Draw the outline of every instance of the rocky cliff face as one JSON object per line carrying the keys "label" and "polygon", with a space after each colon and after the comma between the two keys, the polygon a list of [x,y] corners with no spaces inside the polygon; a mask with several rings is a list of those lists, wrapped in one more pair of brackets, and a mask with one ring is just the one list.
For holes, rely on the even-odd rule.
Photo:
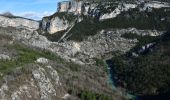
{"label": "rocky cliff face", "polygon": [[76,14],[81,14],[83,11],[83,2],[81,1],[63,1],[65,2],[60,2],[58,5],[58,12],[74,12]]}
{"label": "rocky cliff face", "polygon": [[[69,29],[73,24],[74,23],[80,22],[83,18],[82,16],[90,17],[95,18],[101,21],[109,19],[116,18],[116,17],[124,12],[131,11],[129,10],[136,9],[140,9],[141,13],[143,11],[150,11],[153,9],[170,8],[170,4],[165,2],[153,1],[146,2],[142,1],[128,2],[121,2],[117,1],[113,2],[96,2],[82,1],[78,1],[72,0],[74,1],[68,1],[60,2],[58,5],[58,11],[54,15],[47,17],[42,20],[42,29],[46,31],[51,34],[57,33],[57,32],[61,31],[65,31]],[[75,16],[73,17],[71,16],[72,19],[70,21],[67,17],[63,17],[66,15],[62,13],[73,15]],[[76,22],[76,19],[81,19],[81,20]],[[61,17],[62,15],[62,19]],[[48,19],[50,20],[47,20]]]}
{"label": "rocky cliff face", "polygon": [[22,18],[10,17],[0,16],[0,26],[3,27],[13,27],[20,28],[24,28],[32,30],[37,30],[39,27],[39,22],[27,19]]}
{"label": "rocky cliff face", "polygon": [[[71,1],[67,1],[61,2],[59,3],[58,12],[70,12],[76,14],[82,14],[86,15],[97,16],[98,13],[100,17],[100,19],[107,19],[116,17],[117,14],[118,16],[121,12],[126,11],[128,11],[130,9],[139,7],[141,9],[145,10],[149,8],[169,8],[170,6],[170,4],[166,2],[152,1],[133,1],[121,2],[117,1],[111,2],[113,1],[102,2],[98,2],[92,1],[94,2],[80,0],[80,1],[73,0]],[[106,16],[108,17],[105,17]]]}
{"label": "rocky cliff face", "polygon": [[76,15],[72,14],[73,13],[59,12],[61,13],[56,12],[54,15],[48,16],[43,18],[40,26],[41,26],[40,28],[45,31],[51,34],[53,34],[57,32],[64,31],[65,31],[73,25],[77,20]]}
{"label": "rocky cliff face", "polygon": [[42,24],[42,29],[45,30],[51,34],[53,34],[60,31],[67,30],[70,26],[70,24],[67,20],[59,18],[60,17],[55,17],[50,20],[46,19],[43,19]]}

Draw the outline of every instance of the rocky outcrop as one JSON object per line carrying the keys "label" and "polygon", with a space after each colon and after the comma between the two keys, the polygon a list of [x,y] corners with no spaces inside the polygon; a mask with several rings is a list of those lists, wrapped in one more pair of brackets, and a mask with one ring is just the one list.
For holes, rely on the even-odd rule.
{"label": "rocky outcrop", "polygon": [[70,22],[69,24],[68,20],[62,19],[57,16],[55,17],[50,20],[44,18],[42,21],[42,29],[46,31],[51,34],[53,34],[60,31],[63,31],[69,28],[70,26]]}
{"label": "rocky outcrop", "polygon": [[170,3],[165,2],[154,1],[150,2],[144,3],[144,9],[149,8],[169,8],[170,7]]}
{"label": "rocky outcrop", "polygon": [[91,3],[83,1],[79,0],[81,1],[72,0],[71,1],[67,1],[61,2],[58,4],[58,12],[63,12],[74,13],[76,15],[83,15],[81,14],[86,15],[90,15],[88,14],[93,15],[95,15],[93,14],[97,12],[95,11],[99,8],[96,8],[99,4],[95,2]]}
{"label": "rocky outcrop", "polygon": [[0,16],[0,26],[3,27],[10,27],[21,28],[25,28],[31,30],[37,30],[39,27],[39,22],[27,19],[23,18],[11,17]]}
{"label": "rocky outcrop", "polygon": [[[48,77],[46,77],[45,70],[42,68],[40,67],[36,70],[32,71],[33,76],[36,81],[37,79],[37,83],[40,89],[40,92],[41,100],[50,100],[53,99],[49,97],[53,97],[56,96],[56,92],[53,85]],[[58,75],[56,71],[55,72],[55,73],[57,76],[58,78]],[[55,85],[57,85],[56,83]]]}
{"label": "rocky outcrop", "polygon": [[8,55],[0,54],[0,60],[10,60],[10,57]]}
{"label": "rocky outcrop", "polygon": [[[117,7],[112,11],[108,13],[102,13],[101,11],[102,15],[100,16],[100,20],[108,19],[118,17],[116,16],[122,13],[120,12],[128,11],[130,9],[138,8],[143,10],[144,11],[148,9],[150,9],[150,10],[154,8],[158,9],[159,8],[169,8],[170,6],[170,4],[169,3],[154,1],[145,2],[143,1],[144,2],[140,1],[136,1],[138,2],[128,3],[118,3]],[[108,6],[104,6],[106,10],[110,10],[106,8],[112,7],[110,5]]]}
{"label": "rocky outcrop", "polygon": [[71,12],[75,14],[81,14],[83,11],[83,1],[77,1],[71,0],[73,1],[68,1],[60,2],[58,5],[58,12]]}
{"label": "rocky outcrop", "polygon": [[58,5],[58,12],[67,12],[70,8],[71,5],[70,2],[66,1],[62,1],[64,2],[59,2]]}
{"label": "rocky outcrop", "polygon": [[[6,83],[3,83],[0,88],[0,99],[3,100],[21,100],[25,99],[30,100],[62,100],[60,99],[68,93],[63,91],[62,90],[62,86],[60,82],[58,73],[52,66],[48,65],[44,67],[40,66],[36,64],[32,64],[27,66],[26,70],[23,71],[22,69],[18,69],[17,68],[13,74],[14,76],[10,75],[6,76],[4,76],[4,81],[5,79]],[[19,74],[16,77],[15,75]],[[15,85],[17,84],[18,86]],[[22,73],[21,71],[22,70]]]}
{"label": "rocky outcrop", "polygon": [[39,63],[44,64],[48,63],[48,59],[44,58],[38,58],[36,62]]}
{"label": "rocky outcrop", "polygon": [[114,11],[110,13],[104,14],[101,16],[100,15],[100,20],[108,19],[118,17],[116,16],[122,13],[120,12],[127,11],[130,9],[135,8],[138,6],[135,4],[120,4],[122,5],[118,5],[118,6]]}

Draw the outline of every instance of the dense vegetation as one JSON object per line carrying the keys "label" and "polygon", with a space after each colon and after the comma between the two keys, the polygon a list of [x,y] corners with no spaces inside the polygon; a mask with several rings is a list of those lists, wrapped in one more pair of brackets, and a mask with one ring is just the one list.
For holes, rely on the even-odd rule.
{"label": "dense vegetation", "polygon": [[79,94],[79,98],[82,100],[112,100],[112,98],[108,96],[102,94],[98,94],[93,92],[84,90],[85,91],[83,91]]}
{"label": "dense vegetation", "polygon": [[169,64],[170,58],[170,33],[166,33],[166,34],[157,39],[157,43],[156,44],[152,49],[152,51],[147,53],[148,54],[139,54],[139,56],[134,58],[135,57],[130,57],[125,55],[121,55],[117,56],[112,59],[114,63],[114,68],[117,79],[117,84],[122,86],[126,88],[132,93],[140,95],[143,94],[153,94],[162,93],[167,91],[170,90],[170,62]]}
{"label": "dense vegetation", "polygon": [[[66,31],[61,31],[54,34],[52,34],[46,33],[41,35],[47,36],[45,37],[49,38],[47,39],[53,42],[58,42],[62,36],[63,36]],[[41,32],[40,31],[40,33],[41,33]]]}

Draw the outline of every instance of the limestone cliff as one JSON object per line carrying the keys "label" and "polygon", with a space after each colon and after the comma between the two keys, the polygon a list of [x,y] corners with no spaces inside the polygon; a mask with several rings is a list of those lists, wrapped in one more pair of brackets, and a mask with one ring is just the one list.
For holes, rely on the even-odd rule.
{"label": "limestone cliff", "polygon": [[57,32],[65,30],[70,26],[68,21],[67,20],[61,19],[59,17],[55,17],[50,20],[46,19],[43,19],[42,24],[42,29],[45,30],[51,34],[53,34]]}
{"label": "limestone cliff", "polygon": [[11,27],[22,28],[26,28],[32,30],[37,30],[39,27],[39,22],[27,19],[23,18],[15,17],[10,17],[2,16],[1,14],[0,19],[0,26],[3,27]]}
{"label": "limestone cliff", "polygon": [[74,12],[76,14],[81,14],[83,11],[83,2],[81,1],[63,1],[65,2],[60,2],[58,5],[58,12]]}
{"label": "limestone cliff", "polygon": [[[43,30],[48,32],[48,33],[52,34],[56,33],[60,31],[65,31],[69,29],[74,24],[80,22],[85,18],[83,17],[89,17],[94,18],[101,21],[109,19],[117,18],[116,17],[124,12],[126,12],[130,11],[134,9],[140,9],[141,13],[143,11],[150,11],[153,9],[160,9],[169,8],[170,6],[170,4],[165,2],[153,1],[143,2],[145,1],[125,2],[113,1],[101,2],[100,2],[80,1],[72,0],[71,1],[67,1],[61,2],[58,4],[58,9],[56,13],[50,16],[43,18],[42,23],[42,28]],[[82,19],[80,20],[78,22],[78,19]]]}
{"label": "limestone cliff", "polygon": [[58,13],[60,12],[56,12],[56,13],[50,16],[44,17],[41,22],[40,28],[45,31],[51,34],[53,34],[60,31],[64,31],[66,30],[74,24],[77,20],[76,16],[77,18],[77,16],[71,13],[62,12]]}

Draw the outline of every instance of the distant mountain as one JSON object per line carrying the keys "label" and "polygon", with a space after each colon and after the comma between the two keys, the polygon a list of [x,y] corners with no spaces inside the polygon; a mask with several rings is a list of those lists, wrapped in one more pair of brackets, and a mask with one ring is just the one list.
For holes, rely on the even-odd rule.
{"label": "distant mountain", "polygon": [[11,12],[4,12],[2,15],[11,17],[14,16]]}

